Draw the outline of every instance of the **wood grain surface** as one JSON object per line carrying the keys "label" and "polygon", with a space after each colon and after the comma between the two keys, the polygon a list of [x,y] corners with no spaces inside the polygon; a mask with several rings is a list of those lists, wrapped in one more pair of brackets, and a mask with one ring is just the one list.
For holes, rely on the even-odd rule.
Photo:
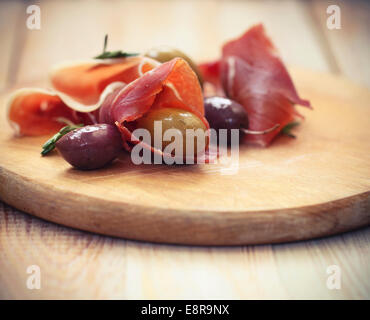
{"label": "wood grain surface", "polygon": [[[370,299],[370,228],[323,239],[288,244],[228,247],[199,247],[164,245],[123,240],[77,231],[35,218],[2,203],[0,207],[0,298],[108,299],[176,298],[185,299],[277,299]],[[365,67],[370,46],[366,25],[369,20],[369,9],[365,1],[337,1],[345,18],[341,30],[327,30],[325,9],[333,1],[194,1],[168,1],[164,0],[116,1],[39,1],[42,15],[42,30],[29,30],[25,27],[27,1],[0,1],[2,49],[0,53],[0,90],[29,85],[38,81],[45,81],[45,73],[52,64],[63,59],[90,57],[101,50],[103,34],[110,33],[110,48],[140,50],[158,44],[174,45],[187,52],[199,61],[217,57],[222,42],[241,33],[253,23],[263,21],[287,64],[344,75],[367,86],[369,82],[369,69]],[[30,290],[26,288],[27,268],[31,265],[38,265],[41,270],[41,290]],[[331,290],[326,286],[327,268],[336,264],[341,270],[341,290]],[[338,92],[345,96],[344,87],[332,87],[330,93],[334,98]]]}

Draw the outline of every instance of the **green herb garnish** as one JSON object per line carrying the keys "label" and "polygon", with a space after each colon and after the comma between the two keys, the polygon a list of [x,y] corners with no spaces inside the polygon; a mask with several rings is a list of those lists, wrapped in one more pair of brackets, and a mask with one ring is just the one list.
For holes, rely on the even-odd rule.
{"label": "green herb garnish", "polygon": [[55,143],[63,136],[71,131],[72,131],[83,126],[83,124],[79,124],[75,125],[68,125],[64,127],[57,133],[51,138],[47,141],[46,141],[42,147],[41,155],[44,156],[54,149],[55,147]]}
{"label": "green herb garnish", "polygon": [[108,40],[108,35],[105,35],[104,40],[103,51],[100,55],[93,57],[96,59],[103,59],[120,58],[124,58],[132,56],[136,56],[140,54],[138,53],[130,53],[124,52],[120,50],[116,51],[106,51],[107,44]]}
{"label": "green herb garnish", "polygon": [[288,136],[292,138],[296,138],[297,137],[293,134],[291,132],[292,129],[300,124],[299,122],[295,121],[293,122],[291,122],[286,125],[281,131],[281,133]]}

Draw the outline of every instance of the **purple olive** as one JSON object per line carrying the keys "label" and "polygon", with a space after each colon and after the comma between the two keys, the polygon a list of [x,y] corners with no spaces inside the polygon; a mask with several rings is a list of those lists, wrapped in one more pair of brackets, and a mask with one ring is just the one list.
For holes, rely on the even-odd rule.
{"label": "purple olive", "polygon": [[70,132],[56,142],[56,147],[65,160],[75,167],[79,169],[87,170],[100,168],[106,165],[115,159],[122,149],[122,141],[121,136],[118,130],[115,126],[107,124],[98,124],[94,125],[89,125]]}
{"label": "purple olive", "polygon": [[[231,129],[242,129],[240,128],[248,129],[249,124],[248,120],[248,116],[243,106],[236,102],[227,98],[214,96],[214,97],[205,98],[204,102],[205,112],[205,116],[209,123],[210,127],[214,129],[218,132],[219,129],[227,129],[227,138],[228,144],[230,144],[231,138]],[[244,132],[240,130],[239,133],[241,138]]]}
{"label": "purple olive", "polygon": [[215,129],[217,133],[217,137],[219,138],[219,129],[227,129],[227,144],[230,145],[231,143],[231,129],[239,129],[239,141],[245,134],[260,135],[266,134],[278,128],[281,125],[276,124],[272,127],[262,131],[249,130],[249,122],[247,113],[242,105],[234,101],[227,98],[214,96],[214,97],[205,98],[204,101],[205,112],[205,116],[209,123],[211,129]]}

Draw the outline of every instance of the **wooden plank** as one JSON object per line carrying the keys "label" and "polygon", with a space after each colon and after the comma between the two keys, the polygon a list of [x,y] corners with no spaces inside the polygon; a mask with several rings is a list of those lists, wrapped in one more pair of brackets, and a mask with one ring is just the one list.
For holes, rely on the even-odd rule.
{"label": "wooden plank", "polygon": [[103,44],[104,34],[110,33],[109,48],[118,48],[117,44],[120,39],[116,36],[120,34],[120,25],[113,19],[115,7],[102,1],[93,0],[89,1],[45,1],[40,3],[41,15],[41,30],[27,30],[22,59],[17,77],[18,82],[31,82],[37,80],[46,80],[48,71],[53,64],[64,60],[75,59],[82,59],[91,58],[101,52]]}
{"label": "wooden plank", "polygon": [[[0,203],[0,298],[35,299],[41,298],[62,299],[258,299],[369,299],[370,228],[325,239],[292,244],[238,247],[195,247],[160,245],[115,239],[86,233],[55,225],[21,213]],[[340,290],[329,290],[326,286],[327,277],[326,268],[334,263],[342,269],[342,286]],[[39,265],[41,272],[41,290],[27,290],[27,268],[31,265]]]}
{"label": "wooden plank", "polygon": [[336,1],[335,4],[339,6],[341,14],[341,29],[328,30],[327,25],[327,17],[329,16],[326,12],[327,7],[334,3],[331,1],[322,1],[317,0],[313,2],[313,13],[318,25],[328,41],[332,54],[341,73],[342,73],[354,81],[358,82],[370,87],[370,70],[369,66],[370,48],[370,39],[369,35],[370,25],[370,2],[357,0],[353,1]]}
{"label": "wooden plank", "polygon": [[17,71],[19,58],[22,50],[22,43],[25,30],[25,23],[22,19],[23,11],[25,12],[26,8],[20,1],[0,1],[0,21],[1,39],[0,62],[0,91],[13,84]]}
{"label": "wooden plank", "polygon": [[324,71],[328,70],[326,58],[320,50],[320,45],[310,27],[311,19],[303,5],[290,0],[280,1],[278,7],[275,2],[267,1],[260,2],[195,0],[185,1],[171,1],[158,0],[128,1],[113,2],[109,5],[104,1],[41,2],[42,27],[40,31],[28,30],[21,64],[18,76],[18,82],[45,79],[48,70],[52,64],[62,60],[88,58],[101,51],[104,33],[110,34],[109,48],[140,52],[144,52],[154,45],[168,45],[180,48],[198,61],[218,58],[222,44],[227,40],[238,36],[255,23],[263,22],[287,63]]}
{"label": "wooden plank", "polygon": [[[368,265],[370,261],[369,255],[370,251],[370,228],[363,230],[345,234],[335,237],[326,238],[320,240],[290,244],[277,245],[273,247],[275,255],[275,262],[278,270],[280,278],[289,297],[296,299],[369,299],[370,295],[370,281],[369,283],[370,271]],[[335,289],[330,290],[327,286],[327,280],[329,276],[327,272],[327,268],[334,265],[340,267],[341,277],[341,287],[339,290]]]}
{"label": "wooden plank", "polygon": [[[321,51],[321,44],[312,28],[312,21],[307,8],[304,3],[297,1],[283,0],[278,3],[274,1],[229,1],[221,2],[221,7],[217,22],[217,46],[219,47],[223,42],[240,34],[250,26],[257,23],[262,22],[265,26],[268,33],[279,50],[284,61],[289,65],[306,67],[315,70],[330,71],[325,54]],[[215,46],[213,50],[218,50]]]}
{"label": "wooden plank", "polygon": [[[115,280],[125,277],[125,270],[124,241],[105,238],[75,231],[38,220],[17,212],[9,207],[2,205],[0,211],[0,289],[0,298],[23,298],[27,299],[38,298],[78,298],[82,299],[115,296],[111,288],[117,286],[116,294],[123,291],[124,282]],[[42,286],[40,290],[29,290],[26,284],[28,275],[26,271],[29,265],[37,265],[41,268]],[[105,280],[99,285],[97,281],[102,275]]]}

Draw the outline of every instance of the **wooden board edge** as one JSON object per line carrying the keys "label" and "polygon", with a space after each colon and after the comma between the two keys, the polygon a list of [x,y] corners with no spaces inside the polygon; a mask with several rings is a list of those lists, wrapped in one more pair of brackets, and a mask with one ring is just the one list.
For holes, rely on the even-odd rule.
{"label": "wooden board edge", "polygon": [[[196,245],[235,245],[280,243],[310,239],[340,233],[364,226],[370,225],[370,191],[337,200],[316,205],[275,210],[255,211],[233,211],[227,212],[190,210],[186,211],[167,208],[148,207],[109,201],[100,198],[88,196],[82,196],[69,190],[62,190],[58,187],[40,183],[36,186],[31,180],[0,167],[0,197],[2,201],[20,210],[49,221],[77,229],[121,238],[161,243]],[[64,200],[59,200],[60,194]]]}

